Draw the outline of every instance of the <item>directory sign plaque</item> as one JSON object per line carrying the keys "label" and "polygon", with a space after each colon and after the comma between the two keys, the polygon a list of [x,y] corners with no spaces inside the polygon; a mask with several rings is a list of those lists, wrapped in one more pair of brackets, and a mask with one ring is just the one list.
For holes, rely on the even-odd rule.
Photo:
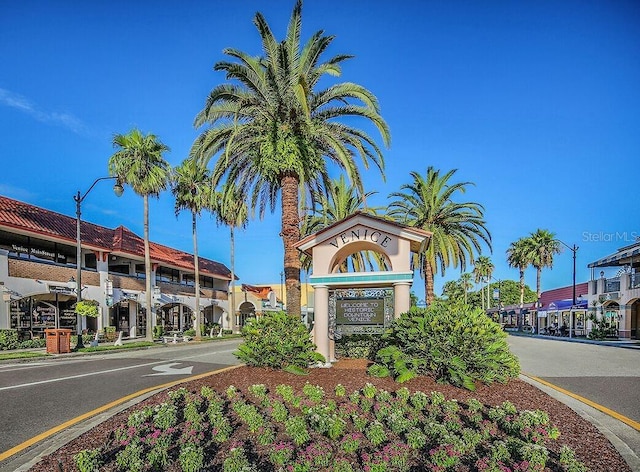
{"label": "directory sign plaque", "polygon": [[351,299],[347,298],[336,300],[336,323],[346,325],[384,325],[384,298],[355,298]]}

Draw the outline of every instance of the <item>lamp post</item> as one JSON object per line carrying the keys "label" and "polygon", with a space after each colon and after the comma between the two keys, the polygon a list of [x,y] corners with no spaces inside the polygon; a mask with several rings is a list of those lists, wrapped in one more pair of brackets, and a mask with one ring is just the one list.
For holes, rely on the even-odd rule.
{"label": "lamp post", "polygon": [[[81,204],[90,192],[99,181],[106,180],[116,180],[113,190],[116,196],[119,197],[123,194],[124,189],[117,176],[113,176],[97,178],[83,195],[79,190],[73,198],[76,203],[76,281],[75,279],[76,286],[77,302],[82,301],[82,293],[81,242]],[[81,319],[79,315],[77,317],[77,327],[78,341],[76,347],[76,349],[84,347],[82,339],[82,334]]]}
{"label": "lamp post", "polygon": [[572,282],[572,306],[570,314],[569,332],[570,338],[571,336],[573,312],[575,308],[576,302],[576,254],[579,247],[575,244],[572,246],[570,246],[564,242],[558,239],[555,240],[560,243],[573,252],[573,257]]}

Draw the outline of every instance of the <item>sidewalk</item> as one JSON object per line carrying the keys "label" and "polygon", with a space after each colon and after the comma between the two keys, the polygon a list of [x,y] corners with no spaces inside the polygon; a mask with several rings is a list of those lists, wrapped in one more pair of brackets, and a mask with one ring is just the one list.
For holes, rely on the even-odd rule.
{"label": "sidewalk", "polygon": [[566,342],[570,342],[588,344],[607,346],[630,349],[640,349],[640,340],[607,340],[601,341],[588,339],[583,337],[571,337],[573,338],[558,336],[534,334],[535,335],[514,331],[508,331],[507,334],[514,336],[526,337],[533,338]]}

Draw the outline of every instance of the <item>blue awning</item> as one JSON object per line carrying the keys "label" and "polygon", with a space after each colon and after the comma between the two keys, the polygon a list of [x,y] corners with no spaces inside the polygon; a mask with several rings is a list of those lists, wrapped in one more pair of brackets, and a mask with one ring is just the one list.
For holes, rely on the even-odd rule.
{"label": "blue awning", "polygon": [[[548,304],[547,311],[566,311],[571,309],[573,305],[573,299],[566,299],[564,300],[560,300],[554,301]],[[576,300],[575,308],[580,309],[588,309],[588,300],[585,299],[579,300]]]}

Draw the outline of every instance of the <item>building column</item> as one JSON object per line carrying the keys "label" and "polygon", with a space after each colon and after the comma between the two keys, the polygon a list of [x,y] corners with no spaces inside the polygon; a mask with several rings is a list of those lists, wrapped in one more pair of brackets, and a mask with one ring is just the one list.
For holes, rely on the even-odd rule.
{"label": "building column", "polygon": [[313,333],[314,341],[317,347],[317,351],[324,356],[326,361],[324,367],[330,367],[331,354],[329,334],[329,293],[328,286],[324,285],[314,286],[315,300],[315,308],[314,306],[315,318]]}
{"label": "building column", "polygon": [[409,311],[411,304],[410,296],[410,292],[411,282],[397,282],[393,284],[394,292],[394,319],[399,318],[401,314]]}
{"label": "building column", "polygon": [[619,338],[626,339],[631,339],[631,305],[624,305],[620,304],[619,307],[618,317],[619,315],[618,324],[618,334]]}

